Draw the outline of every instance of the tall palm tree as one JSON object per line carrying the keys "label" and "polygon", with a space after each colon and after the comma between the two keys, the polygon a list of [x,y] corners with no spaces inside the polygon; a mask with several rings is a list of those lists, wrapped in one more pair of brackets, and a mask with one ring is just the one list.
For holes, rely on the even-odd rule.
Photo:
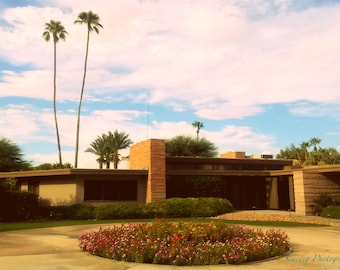
{"label": "tall palm tree", "polygon": [[56,99],[56,65],[57,67],[56,58],[56,45],[60,39],[65,41],[66,39],[66,35],[68,34],[61,22],[59,21],[50,20],[50,22],[46,23],[45,24],[45,31],[43,32],[43,36],[46,42],[50,40],[52,35],[54,50],[54,96],[53,100],[54,106],[54,116],[58,147],[59,161],[59,165],[61,169],[63,167],[62,162],[62,156],[61,151],[60,140],[58,124],[57,118]]}
{"label": "tall palm tree", "polygon": [[79,138],[80,116],[83,96],[86,76],[88,55],[89,43],[90,34],[93,30],[94,31],[98,34],[99,32],[99,28],[103,28],[104,27],[100,24],[100,20],[99,16],[91,11],[87,12],[82,12],[78,15],[78,19],[73,23],[78,24],[86,24],[87,26],[87,37],[86,50],[85,57],[84,70],[82,84],[81,93],[78,108],[77,124],[76,137],[75,163],[75,168],[77,168],[78,164],[78,158]]}
{"label": "tall palm tree", "polygon": [[125,149],[129,147],[133,142],[132,141],[129,137],[129,135],[124,132],[119,132],[116,130],[115,129],[114,133],[109,132],[108,138],[109,142],[112,152],[111,151],[113,159],[114,169],[116,169],[118,168],[119,158],[119,150]]}
{"label": "tall palm tree", "polygon": [[199,121],[196,121],[192,123],[192,125],[195,129],[196,127],[196,135],[197,133],[196,138],[198,142],[199,139],[199,133],[202,128],[204,128],[204,123]]}

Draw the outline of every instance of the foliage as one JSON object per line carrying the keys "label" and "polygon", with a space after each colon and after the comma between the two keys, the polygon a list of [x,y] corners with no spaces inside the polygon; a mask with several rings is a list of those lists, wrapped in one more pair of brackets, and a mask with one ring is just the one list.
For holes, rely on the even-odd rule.
{"label": "foliage", "polygon": [[133,142],[130,140],[129,135],[124,132],[118,132],[116,129],[113,133],[109,132],[108,137],[108,141],[111,148],[112,158],[115,170],[116,169],[117,169],[119,161],[119,150],[128,148]]}
{"label": "foliage", "polygon": [[97,220],[121,219],[141,218],[145,218],[152,217],[152,214],[148,215],[146,212],[145,206],[144,204],[122,203],[114,203],[112,204],[108,204],[102,205],[97,207],[95,211],[95,216]]}
{"label": "foliage", "polygon": [[142,218],[148,218],[161,217],[166,218],[189,217],[208,217],[215,216],[232,211],[232,205],[228,200],[219,198],[170,198],[172,199],[161,200],[146,204],[119,203],[109,204],[98,206],[95,210],[96,219],[100,220],[103,219],[119,219]]}
{"label": "foliage", "polygon": [[85,55],[84,68],[82,84],[80,97],[78,107],[77,119],[76,138],[75,162],[74,167],[77,168],[78,166],[78,159],[79,139],[80,121],[81,107],[82,103],[85,84],[87,70],[87,66],[89,47],[90,33],[94,31],[98,34],[99,32],[99,28],[103,28],[104,27],[100,24],[100,20],[99,16],[91,11],[87,12],[81,12],[78,16],[77,20],[74,21],[75,24],[85,24],[87,27],[87,33],[86,50]]}
{"label": "foliage", "polygon": [[337,219],[340,219],[340,205],[330,205],[324,208],[323,208],[320,214],[321,217]]}
{"label": "foliage", "polygon": [[260,260],[284,254],[289,248],[288,236],[283,232],[279,230],[271,230],[264,232],[258,229],[252,229],[242,226],[236,226],[213,222],[207,223],[198,223],[186,222],[172,223],[160,220],[153,223],[129,224],[125,224],[80,235],[79,240],[79,245],[82,250],[94,255],[118,260],[141,263],[148,263],[170,265],[205,265],[228,264],[239,264],[247,262]]}
{"label": "foliage", "polygon": [[100,136],[89,145],[92,147],[87,148],[85,152],[93,153],[98,156],[97,161],[99,164],[99,168],[103,168],[103,164],[106,163],[106,168],[110,168],[110,162],[113,162],[114,168],[117,169],[119,161],[119,150],[125,149],[133,143],[128,134],[124,132],[118,132],[116,129],[113,133],[109,131],[108,134],[103,134]]}
{"label": "foliage", "polygon": [[8,139],[4,138],[0,138],[0,171],[3,172],[12,171],[29,170],[31,166],[30,162],[25,160],[24,160],[22,151],[21,150],[18,145],[14,143]]}
{"label": "foliage", "polygon": [[314,214],[319,215],[321,215],[320,214],[324,208],[330,205],[335,205],[336,203],[335,199],[327,193],[320,193],[318,197],[313,200],[313,206],[312,204]]}
{"label": "foliage", "polygon": [[24,191],[20,191],[17,185],[17,179],[9,178],[4,180],[0,180],[0,220],[5,221],[23,221],[29,219],[33,216],[35,212],[38,207],[38,195]]}
{"label": "foliage", "polygon": [[296,147],[293,143],[288,147],[286,146],[283,150],[282,148],[275,158],[282,159],[297,159],[301,165],[315,165],[336,164],[340,164],[340,155],[335,148],[322,148],[317,146],[321,143],[321,139],[315,138],[311,138],[309,141],[300,143],[300,145]]}
{"label": "foliage", "polygon": [[166,152],[166,156],[190,156],[199,157],[197,156],[204,157],[216,157],[218,153],[217,148],[213,143],[204,138],[195,139],[190,136],[180,135],[170,139],[166,140],[165,144]]}
{"label": "foliage", "polygon": [[87,204],[73,204],[75,205],[67,206],[50,206],[49,209],[49,219],[58,220],[85,220],[94,219],[95,217],[95,206]]}
{"label": "foliage", "polygon": [[44,163],[42,164],[41,164],[37,166],[33,167],[33,170],[48,170],[62,168],[72,168],[72,165],[69,163],[63,163],[61,167],[59,163],[50,164],[52,163]]}
{"label": "foliage", "polygon": [[192,124],[193,127],[196,128],[196,139],[199,140],[199,133],[202,128],[204,128],[204,123],[199,121],[194,121]]}
{"label": "foliage", "polygon": [[219,215],[224,213],[231,212],[233,209],[231,204],[228,200],[220,198],[209,198],[204,197],[200,198],[172,198],[164,200],[153,202],[146,206],[150,209],[149,212],[153,212],[155,217],[171,218],[178,217],[210,217]]}
{"label": "foliage", "polygon": [[185,185],[187,185],[192,188],[195,193],[195,196],[206,197],[224,197],[223,191],[223,187],[225,182],[220,176],[188,176],[183,179]]}

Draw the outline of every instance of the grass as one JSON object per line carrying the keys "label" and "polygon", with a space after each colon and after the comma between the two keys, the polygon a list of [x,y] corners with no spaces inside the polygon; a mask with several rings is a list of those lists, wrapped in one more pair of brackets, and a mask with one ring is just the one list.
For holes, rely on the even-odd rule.
{"label": "grass", "polygon": [[[154,219],[128,219],[124,220],[71,220],[49,221],[37,221],[15,222],[0,222],[0,232],[18,230],[23,230],[40,228],[57,227],[64,226],[87,225],[118,223],[141,222],[151,222],[156,220]],[[217,222],[222,222],[228,224],[240,224],[256,226],[283,227],[308,227],[327,226],[325,225],[306,223],[291,222],[285,221],[264,221],[230,220],[219,219],[199,218],[186,218],[180,219],[172,218],[167,220],[175,222],[181,220],[181,221],[202,222],[208,222],[212,221]]]}

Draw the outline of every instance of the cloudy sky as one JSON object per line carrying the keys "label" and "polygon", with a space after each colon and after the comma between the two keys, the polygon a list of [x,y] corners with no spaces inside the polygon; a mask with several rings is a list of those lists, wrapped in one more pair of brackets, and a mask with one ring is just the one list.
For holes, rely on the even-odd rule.
{"label": "cloudy sky", "polygon": [[60,41],[57,46],[57,105],[63,157],[64,162],[74,163],[76,116],[81,87],[86,39],[86,26],[73,24],[79,12],[91,10],[100,16],[103,28],[99,34],[91,33],[88,67],[81,121],[80,146],[78,167],[97,168],[96,157],[84,151],[98,135],[115,130],[126,132],[135,143],[150,138],[170,138],[180,134],[196,136],[193,121],[202,121],[205,127],[199,134],[217,145],[220,153],[231,151],[244,151],[248,154],[276,154],[279,150],[292,143],[296,145],[313,137],[321,138],[321,147],[340,147],[340,1],[334,0],[112,0],[26,0],[0,0],[0,137],[9,138],[20,146],[28,159],[35,164],[58,161],[53,112],[53,43],[43,40],[44,24],[52,19],[61,21],[69,34],[65,42]]}

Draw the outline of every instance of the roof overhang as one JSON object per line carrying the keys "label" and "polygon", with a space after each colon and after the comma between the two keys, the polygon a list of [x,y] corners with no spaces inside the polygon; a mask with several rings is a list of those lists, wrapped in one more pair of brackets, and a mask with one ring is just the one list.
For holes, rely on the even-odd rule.
{"label": "roof overhang", "polygon": [[9,178],[11,177],[16,178],[29,177],[50,176],[56,176],[79,175],[111,175],[115,176],[138,175],[148,175],[148,169],[141,170],[113,169],[54,169],[52,170],[42,170],[24,171],[4,172],[0,172],[0,179]]}

